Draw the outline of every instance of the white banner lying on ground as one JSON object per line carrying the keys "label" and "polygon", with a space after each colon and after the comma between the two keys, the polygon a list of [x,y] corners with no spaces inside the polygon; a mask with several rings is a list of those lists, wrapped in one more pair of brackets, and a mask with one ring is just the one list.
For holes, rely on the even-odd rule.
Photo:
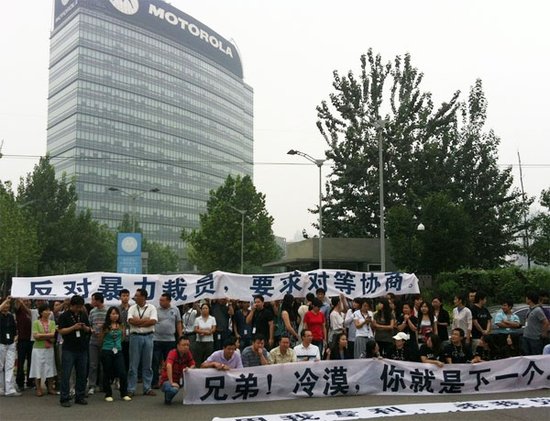
{"label": "white banner lying on ground", "polygon": [[464,394],[504,392],[548,388],[550,384],[550,356],[542,356],[519,357],[475,364],[461,364],[447,365],[441,369],[431,364],[414,363],[380,359],[308,362],[282,364],[275,366],[254,367],[224,372],[211,369],[189,370],[185,373],[185,404],[220,403],[274,400],[345,395],[388,394]]}
{"label": "white banner lying on ground", "polygon": [[278,300],[288,293],[298,297],[303,297],[310,292],[315,293],[317,288],[324,288],[329,296],[343,294],[349,298],[360,297],[375,297],[382,296],[390,292],[398,295],[419,293],[418,278],[413,274],[395,272],[379,273],[354,272],[343,270],[317,270],[310,272],[301,272],[297,271],[277,274],[245,275],[217,271],[206,275],[179,274],[175,275],[154,275],[111,273],[99,272],[29,278],[19,277],[13,278],[11,295],[15,297],[38,299],[63,299],[78,294],[87,299],[95,292],[102,292],[108,305],[118,301],[121,289],[128,289],[132,297],[137,288],[145,288],[148,292],[149,300],[156,304],[161,293],[169,293],[177,305],[204,299],[229,298],[250,301],[253,295],[262,294],[266,301]]}
{"label": "white banner lying on ground", "polygon": [[247,416],[232,418],[224,418],[214,417],[212,421],[301,421],[305,420],[328,421],[344,420],[367,419],[383,417],[389,417],[419,415],[455,412],[465,412],[545,407],[550,409],[550,398],[546,397],[533,398],[496,400],[432,403],[410,404],[390,406],[366,407],[343,409],[335,409],[282,414]]}

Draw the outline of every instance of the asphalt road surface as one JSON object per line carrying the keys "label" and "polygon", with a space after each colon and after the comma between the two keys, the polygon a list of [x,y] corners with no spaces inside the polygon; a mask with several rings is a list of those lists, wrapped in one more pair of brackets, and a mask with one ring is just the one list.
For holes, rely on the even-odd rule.
{"label": "asphalt road surface", "polygon": [[[147,420],[164,421],[179,419],[194,421],[210,420],[214,417],[241,417],[332,409],[342,409],[371,406],[408,404],[428,402],[441,402],[530,398],[539,397],[550,397],[550,389],[523,392],[448,396],[405,396],[401,395],[334,397],[248,403],[205,405],[182,405],[181,393],[170,407],[163,404],[163,394],[159,393],[154,397],[136,395],[130,403],[118,399],[111,403],[105,402],[103,393],[99,393],[89,397],[87,406],[74,405],[68,409],[60,406],[58,396],[46,395],[42,397],[36,397],[33,390],[25,390],[22,397],[0,397],[0,421],[60,420],[115,420]],[[467,413],[453,413],[407,416],[385,418],[405,421],[413,419],[422,421],[427,420],[492,420],[504,421],[511,420],[550,420],[550,408],[528,408],[526,409],[509,409]]]}

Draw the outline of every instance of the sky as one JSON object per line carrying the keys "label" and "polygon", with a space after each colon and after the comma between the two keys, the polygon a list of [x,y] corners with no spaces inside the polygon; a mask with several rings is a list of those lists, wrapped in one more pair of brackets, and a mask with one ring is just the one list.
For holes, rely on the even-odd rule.
{"label": "sky", "polygon": [[[386,63],[398,55],[411,53],[413,65],[424,73],[423,90],[432,92],[436,104],[449,100],[455,90],[461,90],[461,100],[466,100],[469,89],[478,78],[482,79],[488,103],[487,129],[493,129],[501,139],[499,162],[502,166],[513,165],[514,184],[519,187],[518,151],[521,155],[525,191],[530,196],[539,196],[542,189],[550,188],[550,139],[548,127],[550,116],[550,26],[547,21],[550,14],[550,1],[466,0],[403,0],[389,1],[353,0],[342,1],[312,0],[282,0],[269,2],[256,0],[171,0],[171,4],[207,25],[237,45],[243,64],[245,82],[254,88],[254,180],[257,189],[266,195],[267,210],[274,218],[273,232],[290,240],[299,239],[303,228],[312,236],[317,232],[311,225],[316,217],[307,211],[318,203],[318,168],[301,158],[287,155],[287,150],[296,149],[322,159],[327,145],[315,126],[317,119],[315,107],[328,98],[332,90],[333,71],[359,73],[361,56],[371,47]],[[46,151],[46,138],[49,44],[53,0],[28,0],[3,2],[0,17],[0,140],[3,144],[0,162],[0,180],[17,184],[20,177],[26,176]],[[330,172],[329,162],[323,168],[323,181]]]}

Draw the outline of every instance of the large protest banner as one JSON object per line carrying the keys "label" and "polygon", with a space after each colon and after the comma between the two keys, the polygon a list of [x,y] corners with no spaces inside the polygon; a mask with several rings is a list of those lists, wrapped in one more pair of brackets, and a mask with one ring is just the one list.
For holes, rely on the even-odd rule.
{"label": "large protest banner", "polygon": [[452,364],[439,368],[433,365],[380,359],[370,359],[290,363],[273,366],[263,366],[227,371],[219,371],[212,369],[188,370],[184,376],[185,393],[184,404],[208,404],[290,399],[350,395],[385,394],[422,394],[426,395],[492,393],[550,388],[550,356],[541,356],[518,357],[474,364]]}
{"label": "large protest banner", "polygon": [[357,272],[342,270],[317,270],[309,272],[301,272],[297,271],[274,274],[244,275],[218,271],[206,275],[188,274],[164,275],[110,273],[99,272],[41,277],[17,277],[13,278],[11,295],[15,297],[37,299],[63,299],[78,294],[87,299],[95,292],[102,292],[107,304],[117,303],[122,289],[128,289],[132,295],[139,288],[146,288],[151,303],[158,303],[158,299],[163,292],[172,295],[174,305],[178,305],[203,299],[211,299],[228,298],[249,301],[253,295],[263,295],[266,301],[282,299],[287,292],[297,297],[302,297],[318,288],[324,288],[329,296],[344,294],[347,298],[383,296],[389,292],[397,295],[408,294],[416,294],[420,292],[417,277],[413,274],[394,272],[379,273]]}

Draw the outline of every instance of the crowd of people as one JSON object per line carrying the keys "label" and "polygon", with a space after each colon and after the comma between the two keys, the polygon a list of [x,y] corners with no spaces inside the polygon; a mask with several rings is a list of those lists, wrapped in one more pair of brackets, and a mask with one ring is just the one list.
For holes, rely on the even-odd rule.
{"label": "crowd of people", "polygon": [[[395,297],[392,293],[374,300],[363,298],[347,299],[343,296],[328,297],[321,287],[314,293],[309,293],[303,301],[288,294],[280,301],[266,303],[262,295],[255,296],[252,301],[206,300],[175,307],[169,294],[161,294],[158,307],[148,303],[147,290],[137,289],[131,306],[129,290],[120,291],[120,305],[106,307],[102,293],[92,294],[89,305],[78,295],[63,301],[44,302],[7,297],[0,305],[0,395],[17,397],[26,389],[32,389],[38,397],[48,394],[59,395],[61,406],[68,407],[74,404],[87,405],[87,396],[102,391],[106,402],[114,402],[113,390],[117,390],[122,401],[131,401],[137,392],[137,385],[141,381],[143,396],[155,396],[158,388],[164,393],[165,403],[169,405],[183,386],[183,374],[187,369],[208,368],[227,370],[264,365],[309,361],[378,358],[427,363],[442,367],[446,364],[474,363],[522,355],[549,354],[550,313],[540,305],[539,294],[532,292],[525,294],[529,310],[522,332],[519,318],[512,313],[513,303],[506,299],[494,320],[486,307],[487,297],[483,292],[472,291],[467,295],[456,294],[451,314],[444,307],[440,296],[425,301],[420,295]],[[549,296],[542,292],[543,303]]]}

